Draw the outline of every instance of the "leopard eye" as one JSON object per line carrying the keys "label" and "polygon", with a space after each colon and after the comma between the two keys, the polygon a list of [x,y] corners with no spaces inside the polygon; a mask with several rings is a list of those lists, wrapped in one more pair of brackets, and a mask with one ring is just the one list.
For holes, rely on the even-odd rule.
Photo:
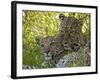
{"label": "leopard eye", "polygon": [[79,45],[74,43],[74,44],[72,45],[77,46]]}
{"label": "leopard eye", "polygon": [[54,45],[54,42],[51,42],[50,45]]}
{"label": "leopard eye", "polygon": [[44,47],[44,44],[41,44],[42,47]]}
{"label": "leopard eye", "polygon": [[69,44],[66,42],[64,42],[64,44]]}

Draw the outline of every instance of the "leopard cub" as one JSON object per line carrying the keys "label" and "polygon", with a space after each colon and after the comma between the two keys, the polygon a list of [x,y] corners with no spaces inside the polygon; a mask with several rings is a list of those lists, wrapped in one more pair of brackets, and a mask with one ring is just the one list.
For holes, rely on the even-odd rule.
{"label": "leopard cub", "polygon": [[63,57],[65,54],[65,52],[62,44],[61,41],[60,37],[55,36],[57,37],[51,36],[49,36],[44,38],[38,37],[36,37],[36,41],[39,46],[40,46],[42,57],[43,55],[43,59],[48,60],[50,64],[54,65],[54,67],[57,62],[58,64],[59,59]]}

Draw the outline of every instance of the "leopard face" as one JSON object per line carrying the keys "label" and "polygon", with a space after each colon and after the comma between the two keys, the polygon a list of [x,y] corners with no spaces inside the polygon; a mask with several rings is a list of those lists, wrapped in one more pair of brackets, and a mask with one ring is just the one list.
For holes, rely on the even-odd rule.
{"label": "leopard face", "polygon": [[50,47],[52,39],[51,37],[46,38],[36,37],[36,41],[40,48],[41,54],[45,57],[51,58],[52,55],[50,53]]}
{"label": "leopard face", "polygon": [[50,64],[51,64],[55,66],[60,59],[61,58],[65,55],[64,49],[62,44],[61,41],[60,37],[55,37],[51,36],[41,39],[40,37],[39,40],[36,40],[40,42],[37,42],[40,48],[41,52],[42,55],[44,60],[48,60]]}

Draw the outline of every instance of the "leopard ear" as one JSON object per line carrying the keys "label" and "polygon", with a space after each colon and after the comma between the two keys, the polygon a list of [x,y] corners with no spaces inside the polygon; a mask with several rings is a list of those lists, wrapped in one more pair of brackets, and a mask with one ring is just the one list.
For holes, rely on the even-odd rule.
{"label": "leopard ear", "polygon": [[59,18],[60,20],[64,20],[65,16],[64,14],[59,14]]}
{"label": "leopard ear", "polygon": [[36,36],[35,40],[38,45],[40,45],[41,36],[40,38],[40,36]]}

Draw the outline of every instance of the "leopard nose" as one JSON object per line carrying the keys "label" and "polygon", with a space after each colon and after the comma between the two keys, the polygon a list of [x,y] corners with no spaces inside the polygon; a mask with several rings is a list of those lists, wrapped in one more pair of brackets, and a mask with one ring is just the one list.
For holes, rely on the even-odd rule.
{"label": "leopard nose", "polygon": [[50,49],[47,49],[46,51],[47,55],[50,51]]}
{"label": "leopard nose", "polygon": [[50,47],[49,49],[47,45],[45,48],[45,50],[47,54],[50,50]]}

